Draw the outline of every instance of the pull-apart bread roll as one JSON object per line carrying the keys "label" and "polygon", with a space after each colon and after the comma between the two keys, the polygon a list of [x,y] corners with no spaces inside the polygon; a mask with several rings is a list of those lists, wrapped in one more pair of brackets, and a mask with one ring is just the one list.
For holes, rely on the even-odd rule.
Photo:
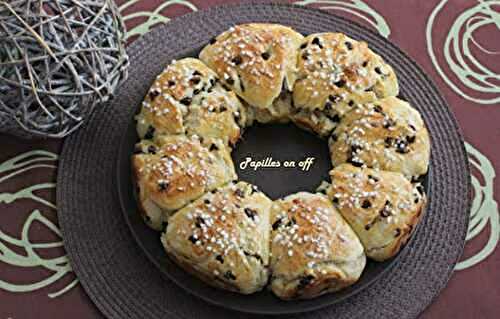
{"label": "pull-apart bread roll", "polygon": [[224,84],[250,105],[255,112],[254,117],[261,122],[278,121],[287,121],[290,105],[284,102],[291,99],[290,93],[293,88],[296,76],[297,49],[304,37],[289,27],[273,24],[267,24],[253,23],[235,26],[215,38],[202,50],[199,56],[202,61],[216,72]]}
{"label": "pull-apart bread roll", "polygon": [[306,36],[299,49],[298,70],[297,80],[294,86],[293,97],[294,108],[291,118],[296,124],[313,131],[322,136],[327,136],[337,126],[344,114],[357,104],[373,101],[378,98],[397,95],[399,90],[396,75],[391,67],[383,61],[381,57],[369,49],[367,43],[354,40],[341,33],[320,33]]}
{"label": "pull-apart bread roll", "polygon": [[242,133],[242,129],[247,123],[245,110],[235,93],[225,90],[222,86],[216,74],[198,59],[190,58],[185,58],[170,64],[155,80],[145,98],[140,112],[137,116],[137,129],[139,137],[145,139],[151,139],[160,135],[185,134],[202,136],[206,139],[218,138],[223,140],[226,144],[233,145],[237,142]]}
{"label": "pull-apart bread roll", "polygon": [[205,195],[176,213],[169,221],[166,231],[162,236],[161,240],[169,256],[184,269],[210,285],[244,294],[249,294],[260,290],[266,285],[268,278],[270,222],[270,208],[273,202],[254,186],[243,182],[238,182],[212,192]]}
{"label": "pull-apart bread roll", "polygon": [[426,202],[426,198],[421,185],[413,185],[400,173],[358,168],[348,164],[342,164],[330,172],[332,183],[327,192],[328,196],[339,210],[342,215],[359,237],[364,247],[367,256],[377,261],[383,261],[394,256],[406,242],[422,217]]}
{"label": "pull-apart bread roll", "polygon": [[274,202],[271,214],[272,233],[271,238],[271,263],[272,275],[270,285],[271,290],[279,297],[286,300],[298,298],[305,299],[312,298],[325,293],[337,291],[352,284],[358,280],[365,266],[366,259],[362,245],[356,235],[325,195],[300,192]]}
{"label": "pull-apart bread roll", "polygon": [[143,141],[136,146],[137,152],[132,159],[132,165],[136,184],[138,188],[138,200],[140,212],[151,227],[158,230],[164,228],[163,223],[167,221],[169,216],[182,207],[201,196],[205,193],[223,185],[237,178],[228,147],[219,140],[215,140],[210,147],[203,146],[197,137],[188,137],[180,135],[160,136],[156,145],[148,141]]}
{"label": "pull-apart bread roll", "polygon": [[429,135],[420,114],[406,102],[395,97],[389,97],[375,102],[359,105],[345,116],[342,122],[330,137],[329,144],[333,167],[346,162],[358,167],[366,167],[402,173],[405,177],[416,179],[420,176],[427,173],[430,155],[430,142]]}

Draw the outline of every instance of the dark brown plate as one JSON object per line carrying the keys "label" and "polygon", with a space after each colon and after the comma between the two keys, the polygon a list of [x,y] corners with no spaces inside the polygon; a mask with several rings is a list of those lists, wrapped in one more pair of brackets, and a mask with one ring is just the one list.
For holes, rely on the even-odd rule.
{"label": "dark brown plate", "polygon": [[[398,256],[381,263],[369,261],[359,281],[352,286],[338,292],[321,296],[314,299],[288,302],[280,300],[267,290],[251,295],[242,295],[213,288],[185,272],[168,258],[160,242],[160,233],[152,230],[147,226],[137,212],[137,205],[133,188],[130,158],[134,150],[134,146],[138,139],[135,129],[135,121],[131,118],[130,123],[121,143],[117,160],[117,176],[118,194],[125,218],[137,242],[148,257],[160,270],[165,276],[190,293],[213,304],[239,311],[262,314],[280,314],[306,312],[334,304],[359,292],[378,279],[386,271],[398,263]],[[262,125],[258,124],[251,127],[247,130],[233,152],[232,156],[240,179],[255,184],[271,198],[276,199],[300,191],[314,192],[322,180],[329,180],[328,175],[331,166],[327,142],[291,124],[282,124]],[[241,170],[239,166],[248,156],[257,161],[270,157],[278,161],[292,160],[298,162],[312,156],[315,160],[310,170],[305,172],[298,169],[282,168],[266,168],[255,170],[248,168]],[[188,56],[197,57],[199,48],[186,55],[174,57],[178,59]],[[429,174],[423,179],[425,190],[429,189]]]}

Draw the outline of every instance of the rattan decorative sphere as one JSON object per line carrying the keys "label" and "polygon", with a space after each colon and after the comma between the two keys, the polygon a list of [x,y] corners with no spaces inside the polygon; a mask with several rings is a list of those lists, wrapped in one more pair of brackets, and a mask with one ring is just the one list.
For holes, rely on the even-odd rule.
{"label": "rattan decorative sphere", "polygon": [[127,76],[128,58],[125,51],[125,27],[117,8],[112,0],[10,0],[0,2],[0,132],[7,133],[26,138],[43,137],[61,138],[69,134],[79,127],[88,118],[95,106],[104,107],[104,102],[110,99],[118,86]]}

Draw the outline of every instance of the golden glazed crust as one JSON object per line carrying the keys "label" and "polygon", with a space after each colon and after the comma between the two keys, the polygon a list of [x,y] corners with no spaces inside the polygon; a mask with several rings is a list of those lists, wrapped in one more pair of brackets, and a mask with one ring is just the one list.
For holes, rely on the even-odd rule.
{"label": "golden glazed crust", "polygon": [[274,202],[271,213],[271,250],[272,254],[271,261],[272,274],[270,288],[279,297],[286,300],[298,298],[305,299],[316,297],[322,294],[339,290],[352,284],[358,280],[364,268],[366,260],[362,246],[355,234],[326,196],[301,192]]}
{"label": "golden glazed crust", "polygon": [[253,23],[235,26],[213,39],[201,52],[199,58],[216,72],[224,83],[244,100],[254,108],[267,110],[272,116],[277,112],[272,105],[274,101],[280,94],[283,87],[291,91],[296,78],[297,48],[304,37],[288,27],[272,24]]}
{"label": "golden glazed crust", "polygon": [[179,135],[172,136],[161,136],[158,140],[158,145],[146,141],[137,146],[142,152],[133,156],[132,163],[136,183],[139,189],[139,200],[141,212],[153,229],[161,230],[163,222],[167,221],[169,216],[178,209],[207,192],[221,186],[230,181],[237,178],[228,148],[219,140],[214,141],[210,147],[204,147],[196,137],[187,137]]}
{"label": "golden glazed crust", "polygon": [[363,244],[367,256],[378,261],[383,261],[394,256],[406,242],[422,217],[426,202],[426,198],[421,185],[413,185],[400,173],[381,171],[366,168],[362,169],[348,164],[343,164],[330,171],[332,183],[327,191],[327,195],[337,207],[342,215],[356,233]]}
{"label": "golden glazed crust", "polygon": [[236,184],[232,183],[216,191],[209,193],[177,212],[170,220],[166,231],[162,236],[162,242],[169,256],[182,267],[210,285],[244,294],[248,294],[261,290],[265,285],[268,279],[270,222],[269,215],[272,201],[255,187],[243,181]]}
{"label": "golden glazed crust", "polygon": [[384,99],[358,106],[352,111],[346,114],[340,125],[336,128],[329,141],[332,163],[334,167],[342,163],[350,163],[356,166],[365,166],[389,171],[400,172],[408,178],[416,178],[426,173],[428,168],[430,155],[430,141],[428,132],[419,113],[406,102],[395,97],[389,97]]}
{"label": "golden glazed crust", "polygon": [[137,129],[139,137],[149,139],[164,134],[168,135],[177,134],[198,135],[208,139],[213,138],[218,138],[231,145],[235,145],[242,133],[242,128],[246,123],[246,112],[234,92],[225,90],[219,82],[218,76],[200,60],[191,58],[186,58],[172,63],[160,74],[152,85],[142,105],[141,111],[137,117]]}
{"label": "golden glazed crust", "polygon": [[382,60],[382,58],[369,49],[367,43],[354,40],[341,33],[320,33],[307,36],[300,47],[298,62],[298,74],[293,93],[294,110],[291,114],[298,113],[291,119],[303,125],[306,120],[308,128],[323,136],[329,133],[321,123],[317,125],[318,121],[310,118],[314,115],[313,111],[317,110],[321,111],[326,119],[331,121],[331,125],[336,126],[342,116],[356,104],[369,102],[384,97],[397,95],[399,90],[396,76],[392,68]]}

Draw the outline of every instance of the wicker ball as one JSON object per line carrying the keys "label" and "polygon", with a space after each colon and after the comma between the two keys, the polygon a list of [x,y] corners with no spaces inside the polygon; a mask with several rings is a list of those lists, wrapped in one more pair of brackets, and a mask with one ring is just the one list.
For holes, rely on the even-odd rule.
{"label": "wicker ball", "polygon": [[90,114],[95,106],[109,100],[117,87],[127,76],[128,58],[125,51],[125,27],[117,8],[112,0],[10,0],[0,2],[0,132],[7,133],[26,138],[41,137],[61,138],[69,134],[79,127]]}

